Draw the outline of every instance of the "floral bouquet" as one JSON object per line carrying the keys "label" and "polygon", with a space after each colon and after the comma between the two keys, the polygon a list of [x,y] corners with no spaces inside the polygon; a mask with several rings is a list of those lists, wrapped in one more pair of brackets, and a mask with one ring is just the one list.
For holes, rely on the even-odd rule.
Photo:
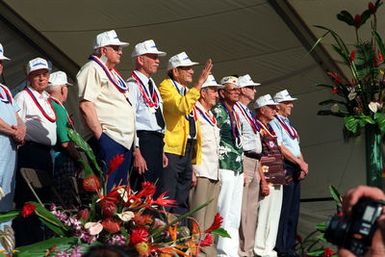
{"label": "floral bouquet", "polygon": [[[382,4],[382,0],[378,0],[374,3],[369,1],[367,9],[360,14],[354,16],[345,10],[337,14],[337,19],[345,23],[353,28],[355,33],[356,42],[352,44],[346,44],[342,38],[334,31],[328,28],[321,26],[315,26],[325,31],[315,44],[313,49],[328,35],[332,36],[334,40],[332,47],[342,61],[344,68],[349,71],[350,75],[348,77],[336,71],[330,71],[326,74],[331,78],[332,84],[319,84],[318,86],[330,88],[333,98],[318,103],[324,107],[317,113],[320,115],[331,115],[344,118],[344,134],[346,138],[360,135],[361,130],[365,127],[367,163],[367,183],[373,186],[382,187],[382,181],[383,165],[382,146],[383,136],[385,132],[385,110],[384,106],[385,98],[385,74],[383,68],[385,50],[385,46],[381,37],[377,30],[377,12]],[[371,21],[370,24],[371,32],[369,39],[363,39],[360,35],[360,30],[367,21]]]}
{"label": "floral bouquet", "polygon": [[208,205],[209,202],[181,216],[174,216],[166,211],[166,207],[172,206],[176,201],[168,199],[163,192],[158,198],[154,199],[154,195],[156,188],[154,184],[147,182],[142,183],[142,190],[134,193],[128,185],[116,185],[108,193],[106,186],[109,176],[123,163],[123,155],[118,155],[112,159],[104,176],[89,145],[84,141],[76,131],[68,128],[68,134],[73,142],[85,153],[90,161],[91,167],[85,160],[81,161],[84,169],[83,189],[90,193],[90,202],[88,206],[80,207],[73,210],[66,210],[52,204],[48,209],[36,202],[29,202],[24,205],[21,211],[11,211],[0,215],[0,222],[12,219],[19,215],[24,218],[33,215],[37,215],[41,222],[54,232],[55,237],[35,244],[14,249],[13,234],[9,227],[0,232],[0,241],[5,249],[3,253],[7,256],[31,257],[40,256],[80,257],[90,246],[99,244],[118,245],[123,247],[135,256],[143,257],[150,256],[168,257],[175,256],[196,256],[200,251],[201,247],[210,246],[213,242],[213,235],[229,237],[228,233],[221,227],[222,219],[218,213],[212,225],[204,231],[200,229],[199,225],[193,218],[189,217],[192,213]]}

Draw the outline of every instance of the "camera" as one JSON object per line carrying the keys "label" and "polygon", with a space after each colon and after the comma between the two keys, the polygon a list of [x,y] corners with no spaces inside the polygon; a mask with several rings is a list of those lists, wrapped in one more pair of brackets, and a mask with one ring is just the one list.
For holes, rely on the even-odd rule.
{"label": "camera", "polygon": [[357,256],[363,256],[370,246],[374,232],[376,229],[376,222],[382,213],[382,209],[385,204],[383,201],[376,201],[366,198],[361,198],[356,205],[353,206],[350,217],[335,215],[328,221],[326,230],[324,235],[326,240],[340,247],[347,249]]}

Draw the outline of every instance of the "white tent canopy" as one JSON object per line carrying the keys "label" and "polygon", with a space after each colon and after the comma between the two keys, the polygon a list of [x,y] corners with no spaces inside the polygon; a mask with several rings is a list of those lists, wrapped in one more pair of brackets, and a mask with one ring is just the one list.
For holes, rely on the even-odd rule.
{"label": "white tent canopy", "polygon": [[[301,145],[305,158],[309,163],[311,175],[303,182],[302,197],[311,201],[302,204],[301,217],[302,231],[309,231],[315,222],[325,218],[325,214],[332,214],[334,210],[333,202],[318,202],[314,200],[330,197],[327,187],[330,183],[343,191],[352,186],[365,183],[365,167],[364,138],[360,137],[349,142],[343,142],[341,119],[316,115],[319,108],[317,103],[328,98],[330,93],[314,85],[322,82],[331,83],[324,71],[336,69],[335,63],[328,53],[330,41],[326,41],[325,49],[318,48],[310,55],[308,51],[322,32],[311,26],[315,24],[324,25],[343,32],[340,34],[352,41],[354,34],[351,29],[336,20],[335,15],[344,8],[359,13],[368,6],[366,1],[349,0],[343,1],[307,0],[277,1],[255,0],[217,0],[205,1],[169,0],[165,1],[155,0],[132,1],[128,0],[103,1],[87,0],[73,1],[15,0],[4,0],[0,5],[0,41],[5,46],[6,52],[13,60],[6,63],[6,82],[12,87],[18,85],[24,78],[22,66],[31,58],[39,55],[49,58],[55,66],[66,71],[74,78],[78,68],[87,61],[88,55],[92,53],[92,45],[96,34],[106,30],[115,29],[121,40],[130,42],[130,46],[124,49],[124,55],[118,68],[124,77],[128,77],[132,67],[131,52],[135,44],[150,38],[156,41],[159,49],[167,52],[169,57],[185,50],[193,60],[198,60],[202,65],[210,56],[214,62],[213,74],[218,80],[223,76],[231,74],[250,74],[254,81],[262,83],[256,94],[274,93],[287,87],[292,95],[300,99],[296,103],[292,119],[301,136]],[[158,83],[165,75],[165,70],[168,57],[161,58],[160,70],[155,78]],[[76,114],[77,110],[76,92],[73,92],[68,104],[69,109]]]}

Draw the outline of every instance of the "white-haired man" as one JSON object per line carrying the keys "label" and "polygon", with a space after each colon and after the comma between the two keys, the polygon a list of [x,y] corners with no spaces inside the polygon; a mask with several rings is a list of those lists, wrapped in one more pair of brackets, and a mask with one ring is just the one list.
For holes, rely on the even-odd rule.
{"label": "white-haired man", "polygon": [[55,159],[54,164],[54,181],[57,191],[61,194],[63,203],[68,206],[75,203],[73,195],[73,187],[72,180],[75,176],[76,171],[78,168],[78,160],[80,159],[80,155],[73,143],[70,139],[67,132],[68,127],[74,129],[74,125],[66,109],[63,104],[66,102],[68,94],[68,87],[73,85],[68,82],[66,73],[62,71],[58,71],[50,74],[49,84],[46,90],[50,95],[50,101],[54,109],[57,118],[56,122],[57,128],[57,143],[55,147],[54,155]]}
{"label": "white-haired man", "polygon": [[133,156],[133,166],[135,170],[130,179],[131,184],[134,190],[140,190],[143,181],[148,181],[154,183],[159,180],[164,165],[167,165],[167,158],[164,154],[163,149],[164,144],[163,141],[165,128],[165,124],[163,114],[163,102],[155,82],[151,77],[157,72],[160,62],[159,57],[167,55],[166,53],[158,50],[157,46],[153,40],[147,40],[136,45],[132,53],[132,57],[134,58],[136,67],[127,81],[132,102],[136,115],[136,130],[137,136]]}
{"label": "white-haired man", "polygon": [[217,249],[217,256],[223,257],[228,256],[233,257],[238,256],[239,242],[239,229],[241,217],[243,186],[244,179],[243,178],[242,156],[243,154],[242,143],[241,126],[238,115],[234,109],[234,105],[239,101],[239,94],[238,79],[233,76],[228,76],[221,79],[221,83],[224,87],[219,90],[219,101],[212,111],[217,121],[220,132],[219,165],[219,176],[221,183],[221,187],[218,199],[218,210],[223,218],[223,227],[230,234],[231,238],[218,238]]}
{"label": "white-haired man", "polygon": [[[210,200],[212,200],[207,207],[203,208],[191,215],[198,221],[202,229],[207,229],[212,223],[217,212],[217,204],[220,187],[219,178],[219,165],[218,161],[219,155],[219,146],[220,136],[215,117],[211,111],[212,107],[216,104],[218,97],[218,89],[222,86],[217,83],[213,75],[209,75],[202,87],[200,91],[200,97],[195,106],[196,113],[199,121],[201,134],[202,148],[202,160],[200,164],[193,164],[193,171],[192,188],[190,194],[190,208],[194,209],[200,206]],[[214,245],[204,248],[200,255],[201,256],[216,256],[216,249]]]}
{"label": "white-haired man", "polygon": [[98,34],[95,41],[94,48],[94,54],[90,56],[90,60],[82,67],[77,76],[79,90],[80,108],[85,124],[89,131],[86,137],[97,156],[100,161],[104,173],[105,173],[112,158],[122,153],[124,157],[124,162],[114,172],[110,174],[107,184],[108,192],[114,185],[121,184],[126,184],[128,181],[128,175],[131,164],[132,156],[132,147],[135,136],[135,113],[129,98],[127,84],[117,71],[116,67],[120,62],[122,54],[122,48],[127,46],[128,43],[120,41],[115,31],[111,30]]}
{"label": "white-haired man", "polygon": [[295,251],[295,247],[297,227],[299,215],[300,201],[300,180],[303,180],[308,173],[308,165],[305,161],[299,145],[299,137],[297,131],[290,122],[289,117],[292,113],[293,103],[298,98],[293,98],[286,89],[275,93],[274,100],[278,105],[278,112],[274,119],[270,123],[276,134],[281,151],[284,158],[285,169],[287,173],[286,175],[291,178],[288,184],[283,186],[283,201],[276,246],[276,250],[279,256],[286,257],[294,257],[298,256]]}
{"label": "white-haired man", "polygon": [[[52,149],[57,140],[56,129],[56,115],[52,106],[49,100],[49,95],[45,90],[48,85],[48,81],[50,74],[50,69],[47,60],[39,57],[29,61],[27,65],[27,75],[28,85],[14,97],[20,109],[19,115],[26,125],[26,133],[25,142],[18,150],[18,171],[16,177],[15,202],[16,208],[22,208],[25,202],[35,200],[34,196],[19,172],[21,168],[32,168],[39,172],[44,172],[48,175],[52,175],[53,167],[53,162],[51,154]],[[30,244],[44,239],[44,232],[39,221],[36,217],[29,217],[25,219],[14,220],[13,225],[16,236],[16,245],[18,246]],[[42,188],[36,192],[43,202],[51,202],[51,195],[47,188]]]}
{"label": "white-haired man", "polygon": [[[2,197],[0,200],[0,211],[3,212],[9,211],[13,208],[13,204],[15,180],[15,174],[17,165],[16,161],[17,153],[17,146],[23,143],[26,131],[24,123],[18,114],[20,109],[14,100],[8,87],[0,83],[0,147],[1,151],[0,158],[0,185],[2,192]],[[0,75],[2,75],[4,67],[3,61],[9,61],[10,59],[4,55],[4,49],[1,43],[0,45]],[[10,225],[12,221],[0,223],[0,229],[3,230],[5,225]],[[0,248],[3,249],[2,245]]]}
{"label": "white-haired man", "polygon": [[184,51],[170,58],[168,64],[168,78],[163,81],[160,85],[159,90],[163,99],[164,112],[164,116],[166,123],[165,142],[164,151],[168,159],[168,165],[162,172],[159,185],[159,192],[166,192],[170,198],[176,200],[176,206],[169,211],[178,214],[185,214],[189,209],[188,200],[192,177],[192,163],[194,158],[196,163],[200,163],[201,155],[201,142],[199,124],[194,113],[194,107],[200,96],[200,89],[210,73],[213,65],[211,59],[209,59],[196,82],[189,90],[188,85],[193,82],[192,74],[194,73],[193,66],[199,64],[196,62],[192,62]]}

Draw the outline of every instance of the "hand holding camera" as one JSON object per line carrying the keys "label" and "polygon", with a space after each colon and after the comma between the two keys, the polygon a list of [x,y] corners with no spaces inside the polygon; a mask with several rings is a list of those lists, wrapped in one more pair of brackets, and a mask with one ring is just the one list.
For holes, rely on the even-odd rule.
{"label": "hand holding camera", "polygon": [[385,194],[380,189],[366,186],[359,186],[348,191],[343,200],[343,210],[344,216],[337,215],[331,218],[325,233],[325,238],[330,242],[339,246],[338,255],[342,257],[369,256],[374,257],[385,256]]}

